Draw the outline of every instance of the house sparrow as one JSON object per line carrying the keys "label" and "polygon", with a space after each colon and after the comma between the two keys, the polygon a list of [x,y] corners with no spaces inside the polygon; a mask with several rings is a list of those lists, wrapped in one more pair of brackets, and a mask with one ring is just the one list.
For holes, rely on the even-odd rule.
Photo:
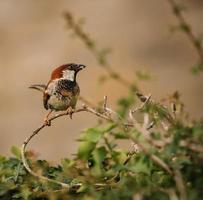
{"label": "house sparrow", "polygon": [[84,65],[71,63],[70,64],[66,64],[54,69],[51,75],[51,78],[46,86],[42,85],[33,85],[29,88],[32,88],[37,89],[43,91],[43,104],[45,109],[50,111],[46,116],[44,120],[44,121],[48,126],[50,123],[48,119],[48,118],[52,111],[67,111],[67,114],[69,114],[71,119],[75,108],[80,91],[79,85],[78,85],[76,81],[77,73],[85,67]]}

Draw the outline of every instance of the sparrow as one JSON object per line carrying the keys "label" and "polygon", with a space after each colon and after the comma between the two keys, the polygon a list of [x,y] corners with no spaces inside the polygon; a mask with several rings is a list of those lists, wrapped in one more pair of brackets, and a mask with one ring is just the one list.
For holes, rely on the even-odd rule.
{"label": "sparrow", "polygon": [[50,123],[48,119],[49,115],[54,111],[66,111],[68,115],[69,114],[71,119],[72,119],[72,115],[76,106],[77,101],[80,93],[80,89],[78,84],[76,80],[78,72],[86,67],[86,66],[81,64],[69,63],[70,64],[65,64],[54,69],[51,74],[51,77],[46,86],[42,85],[33,85],[29,87],[32,88],[40,90],[43,92],[43,103],[44,107],[46,110],[50,110],[48,114],[46,116],[44,120],[44,121],[46,125],[50,125]]}

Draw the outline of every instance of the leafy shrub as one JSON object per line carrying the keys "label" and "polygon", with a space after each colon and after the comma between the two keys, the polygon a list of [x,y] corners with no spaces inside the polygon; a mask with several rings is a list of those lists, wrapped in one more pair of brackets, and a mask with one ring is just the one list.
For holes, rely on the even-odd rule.
{"label": "leafy shrub", "polygon": [[[27,152],[26,155],[32,170],[46,177],[69,185],[69,187],[65,188],[55,183],[41,180],[29,174],[25,169],[21,160],[20,151],[17,147],[12,147],[12,152],[15,156],[8,158],[0,156],[0,195],[1,199],[85,199],[134,199],[150,199],[154,200],[161,199],[197,199],[203,195],[202,185],[203,183],[203,122],[184,122],[184,119],[173,118],[173,123],[168,119],[169,111],[164,107],[150,100],[144,104],[140,110],[143,116],[147,115],[154,124],[149,130],[136,126],[131,127],[123,126],[120,121],[116,123],[113,119],[112,122],[100,121],[95,127],[84,130],[78,140],[80,144],[78,150],[77,155],[72,159],[64,158],[59,166],[51,166],[46,160],[38,160],[33,152]],[[131,140],[138,146],[132,151],[123,150],[117,145],[119,140]],[[123,104],[119,103],[120,109],[126,110],[126,103]],[[145,121],[141,125],[146,126]],[[146,130],[148,135],[145,135]]]}
{"label": "leafy shrub", "polygon": [[[203,121],[189,121],[186,114],[178,92],[165,99],[164,104],[169,104],[172,109],[168,109],[166,106],[156,102],[150,96],[146,96],[140,93],[136,82],[131,83],[113,70],[106,60],[106,56],[109,51],[109,48],[100,50],[94,41],[82,29],[81,25],[75,21],[72,15],[68,11],[65,15],[68,25],[75,35],[83,41],[86,46],[93,54],[99,63],[107,72],[107,76],[101,76],[100,84],[111,78],[126,87],[129,91],[129,95],[118,100],[117,112],[107,107],[107,99],[105,98],[103,106],[97,106],[95,110],[94,108],[85,106],[77,110],[89,112],[99,117],[98,123],[94,126],[83,131],[78,139],[79,147],[75,158],[64,158],[58,166],[52,166],[47,160],[39,160],[33,151],[24,152],[14,145],[11,149],[13,157],[8,158],[0,155],[0,200],[16,199],[35,200],[39,199],[44,200],[49,199],[53,200],[60,199],[103,200],[121,199],[128,200],[187,200],[195,200],[203,198]],[[191,29],[184,19],[181,13],[174,1],[170,1],[172,5],[175,14],[180,20],[180,25],[185,25],[184,32],[189,35],[193,34]],[[120,140],[127,140],[129,143],[129,149],[125,150],[118,145]],[[137,72],[136,74],[138,79],[148,80],[150,77],[147,73]],[[201,45],[195,43],[197,38],[193,37],[193,42],[200,55],[202,50]],[[83,97],[80,98],[87,104],[91,104]],[[38,129],[32,133],[37,134],[42,129]],[[31,167],[30,172],[25,162]],[[22,158],[25,152],[26,159]],[[199,71],[203,68],[199,67]]]}

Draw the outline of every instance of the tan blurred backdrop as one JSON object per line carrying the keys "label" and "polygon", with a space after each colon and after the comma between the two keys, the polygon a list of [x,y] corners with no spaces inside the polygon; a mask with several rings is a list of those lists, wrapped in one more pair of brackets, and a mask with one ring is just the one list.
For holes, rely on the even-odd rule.
{"label": "tan blurred backdrop", "polygon": [[[108,95],[111,106],[115,108],[117,99],[128,92],[124,88],[112,81],[99,87],[98,78],[105,73],[98,65],[91,53],[86,49],[81,41],[71,36],[67,29],[62,13],[67,10],[71,11],[77,18],[84,17],[86,21],[85,28],[101,47],[110,47],[114,50],[109,57],[112,66],[130,80],[134,78],[134,71],[139,70],[149,71],[155,78],[151,82],[141,83],[140,87],[146,94],[150,93],[158,100],[176,90],[180,91],[188,112],[195,118],[203,117],[203,75],[197,76],[190,75],[190,67],[197,61],[197,56],[193,47],[184,35],[180,32],[172,35],[169,31],[170,25],[177,24],[176,18],[172,15],[170,7],[166,0],[91,0],[23,0],[19,1],[7,0],[0,0],[0,95],[0,154],[9,155],[11,145],[21,145],[22,141],[30,134],[32,130],[39,126],[46,112],[42,106],[42,97],[40,93],[27,89],[31,83],[44,83],[48,81],[52,69],[57,66],[69,62],[83,63],[89,67],[79,74],[79,81],[81,89],[81,94],[95,102],[101,100],[104,95]],[[77,140],[80,130],[95,124],[96,119],[89,115],[81,113],[73,116],[73,120],[62,118],[54,122],[52,127],[44,129],[41,134],[32,141],[29,147],[40,153],[40,157],[54,161],[76,152]],[[192,25],[196,34],[202,33],[203,5],[202,0],[183,1],[188,6],[189,11],[185,13],[187,19]]]}

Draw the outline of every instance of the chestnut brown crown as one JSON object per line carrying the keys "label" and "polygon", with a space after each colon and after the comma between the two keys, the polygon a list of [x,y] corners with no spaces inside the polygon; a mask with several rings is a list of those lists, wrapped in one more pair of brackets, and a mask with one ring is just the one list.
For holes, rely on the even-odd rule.
{"label": "chestnut brown crown", "polygon": [[69,63],[70,64],[65,64],[60,66],[53,70],[52,74],[51,75],[51,80],[57,79],[59,78],[63,78],[64,76],[64,72],[69,71],[69,72],[73,72],[75,76],[76,76],[78,72],[86,67],[86,66],[81,64]]}

